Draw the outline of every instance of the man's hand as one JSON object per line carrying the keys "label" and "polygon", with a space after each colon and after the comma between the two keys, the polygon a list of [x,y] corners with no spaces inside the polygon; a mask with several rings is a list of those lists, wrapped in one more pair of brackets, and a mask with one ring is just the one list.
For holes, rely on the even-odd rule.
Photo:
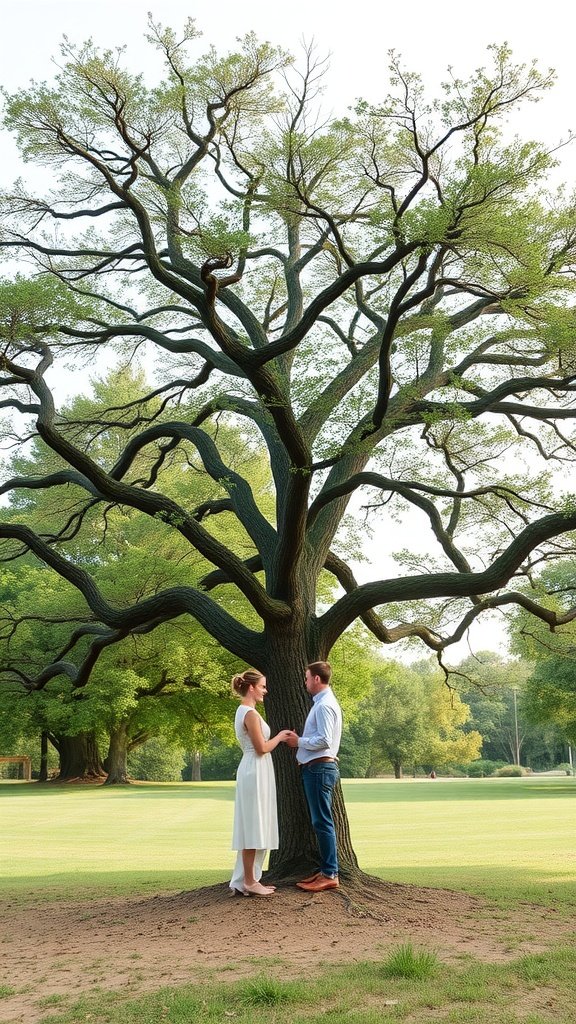
{"label": "man's hand", "polygon": [[289,747],[297,748],[298,744],[298,740],[299,738],[297,733],[293,731],[289,731],[285,742],[286,742]]}

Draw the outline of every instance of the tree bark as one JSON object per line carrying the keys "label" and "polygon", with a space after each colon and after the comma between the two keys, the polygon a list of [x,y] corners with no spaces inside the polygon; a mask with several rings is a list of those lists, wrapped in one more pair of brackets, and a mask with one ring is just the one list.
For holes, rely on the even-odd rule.
{"label": "tree bark", "polygon": [[402,779],[403,775],[402,764],[399,762],[393,762],[394,773],[395,779]]}
{"label": "tree bark", "polygon": [[191,782],[201,782],[201,760],[202,756],[200,750],[194,750],[191,754]]}
{"label": "tree bark", "polygon": [[127,767],[128,741],[126,722],[121,724],[111,731],[108,751],[105,762],[105,768],[108,773],[104,785],[126,785],[130,783]]}
{"label": "tree bark", "polygon": [[87,732],[72,736],[59,736],[57,739],[60,762],[60,770],[56,781],[62,782],[75,779],[96,780],[104,781],[105,773],[100,756],[97,741],[94,732]]}
{"label": "tree bark", "polygon": [[[319,867],[318,845],[310,821],[308,809],[294,750],[281,743],[273,753],[276,778],[279,831],[279,850],[270,852],[269,879],[288,880],[304,877]],[[290,728],[301,734],[311,703],[304,685],[305,669],[307,664],[322,657],[315,653],[307,653],[304,637],[286,635],[271,639],[272,653],[267,674],[268,694],[266,709],[272,735],[285,728]],[[359,880],[362,876],[352,845],[348,820],[340,783],[334,791],[333,812],[337,835],[340,876],[345,880]]]}
{"label": "tree bark", "polygon": [[48,736],[46,732],[42,730],[40,745],[40,767],[38,781],[44,783],[48,781]]}

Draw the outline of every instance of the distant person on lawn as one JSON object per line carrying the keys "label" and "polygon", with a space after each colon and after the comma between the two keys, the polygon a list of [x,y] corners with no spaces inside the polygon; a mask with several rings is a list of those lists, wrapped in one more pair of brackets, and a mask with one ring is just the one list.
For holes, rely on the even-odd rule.
{"label": "distant person on lawn", "polygon": [[232,848],[238,852],[230,887],[235,895],[272,896],[276,887],[263,885],[260,881],[267,850],[278,848],[278,832],[275,776],[270,752],[281,742],[285,742],[292,733],[288,730],[283,730],[270,740],[270,728],[255,709],[267,693],[266,679],[258,670],[250,669],[232,678],[232,689],[242,699],[235,716],[235,732],[243,754],[237,773]]}
{"label": "distant person on lawn", "polygon": [[336,831],[332,814],[332,800],[334,787],[339,779],[338,754],[342,731],[342,713],[331,687],[332,669],[328,662],[318,661],[307,666],[305,680],[306,689],[314,702],[306,720],[302,736],[290,732],[286,741],[290,747],[297,747],[297,761],[301,769],[301,777],[313,828],[317,838],[320,855],[320,869],[311,876],[297,883],[299,888],[313,892],[335,889],[339,887]]}

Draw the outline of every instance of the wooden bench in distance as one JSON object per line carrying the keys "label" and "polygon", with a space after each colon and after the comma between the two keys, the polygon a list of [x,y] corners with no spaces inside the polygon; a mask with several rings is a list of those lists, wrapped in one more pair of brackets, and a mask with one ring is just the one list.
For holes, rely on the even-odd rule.
{"label": "wooden bench in distance", "polygon": [[0,756],[0,763],[17,763],[23,766],[23,774],[24,780],[30,782],[32,777],[31,760],[30,756]]}

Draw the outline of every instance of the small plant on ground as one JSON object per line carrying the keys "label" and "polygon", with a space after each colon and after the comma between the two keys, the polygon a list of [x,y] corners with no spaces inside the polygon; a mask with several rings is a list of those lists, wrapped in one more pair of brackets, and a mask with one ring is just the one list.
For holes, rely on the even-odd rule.
{"label": "small plant on ground", "polygon": [[56,1006],[66,1002],[68,997],[63,994],[55,993],[41,998],[37,1000],[37,1006],[44,1007]]}
{"label": "small plant on ground", "polygon": [[403,944],[391,952],[383,966],[385,977],[418,980],[423,980],[431,976],[438,966],[437,956],[433,953],[422,951],[415,951],[411,944]]}
{"label": "small plant on ground", "polygon": [[258,977],[244,984],[241,988],[241,998],[244,1003],[253,1006],[272,1006],[295,1001],[301,997],[301,987],[296,984],[284,983],[268,977]]}

